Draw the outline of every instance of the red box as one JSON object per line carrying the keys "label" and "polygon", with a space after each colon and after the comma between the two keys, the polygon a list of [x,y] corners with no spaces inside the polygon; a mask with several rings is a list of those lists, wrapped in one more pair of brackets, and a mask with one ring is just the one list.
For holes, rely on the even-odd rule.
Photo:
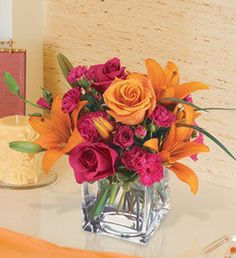
{"label": "red box", "polygon": [[1,51],[0,54],[0,117],[12,115],[25,115],[25,104],[20,99],[9,92],[3,80],[3,72],[7,71],[11,73],[15,78],[20,87],[20,91],[21,95],[25,96],[26,86],[26,52],[24,51],[14,52],[10,53],[7,51]]}

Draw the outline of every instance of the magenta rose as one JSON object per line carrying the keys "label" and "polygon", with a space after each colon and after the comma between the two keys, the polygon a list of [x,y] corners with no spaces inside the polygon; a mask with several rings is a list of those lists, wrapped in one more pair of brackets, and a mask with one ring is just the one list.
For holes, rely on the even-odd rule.
{"label": "magenta rose", "polygon": [[158,105],[155,109],[150,117],[158,127],[170,127],[173,122],[176,121],[176,116],[165,108],[164,106],[160,105]]}
{"label": "magenta rose", "polygon": [[113,141],[114,144],[122,148],[126,148],[131,146],[134,142],[134,133],[132,129],[130,127],[126,126],[120,126],[118,130],[114,136]]}
{"label": "magenta rose", "polygon": [[76,180],[80,184],[86,182],[90,182],[94,181],[114,175],[116,171],[115,168],[115,164],[117,160],[118,156],[117,152],[104,143],[90,143],[86,142],[81,144],[80,144],[72,150],[69,156],[69,161],[72,168],[73,168]]}
{"label": "magenta rose", "polygon": [[120,61],[121,60],[115,57],[106,62],[105,64],[100,64],[91,66],[86,74],[86,78],[93,81],[92,85],[93,85],[98,92],[103,93],[109,86],[115,78],[125,79],[126,75],[125,71],[125,67],[121,67]]}
{"label": "magenta rose", "polygon": [[80,101],[81,93],[81,89],[80,87],[76,87],[67,91],[64,95],[62,101],[62,111],[66,113],[73,112],[76,107],[79,101]]}
{"label": "magenta rose", "polygon": [[98,142],[102,140],[100,135],[96,129],[93,122],[93,119],[99,117],[107,118],[107,114],[105,112],[101,111],[96,111],[98,112],[92,112],[81,115],[78,121],[78,129],[81,135],[85,141],[90,142]]}
{"label": "magenta rose", "polygon": [[123,153],[122,160],[123,165],[127,168],[133,171],[138,173],[140,180],[140,181],[143,185],[150,186],[156,182],[159,182],[163,177],[163,167],[161,163],[161,157],[159,154],[155,153],[151,153],[144,150],[140,147],[136,146],[134,148],[130,150]]}

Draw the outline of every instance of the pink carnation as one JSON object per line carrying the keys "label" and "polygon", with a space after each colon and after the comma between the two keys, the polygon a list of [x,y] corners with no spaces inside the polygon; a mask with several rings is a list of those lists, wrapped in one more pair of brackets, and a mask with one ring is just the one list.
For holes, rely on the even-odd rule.
{"label": "pink carnation", "polygon": [[145,151],[140,147],[136,146],[132,150],[124,152],[122,159],[122,163],[126,166],[125,167],[133,171],[137,172],[140,178],[140,182],[144,185],[149,186],[155,183],[155,182],[159,182],[163,177],[163,167],[161,163],[161,157],[160,155],[156,153],[152,153]]}
{"label": "pink carnation", "polygon": [[88,70],[86,66],[80,66],[80,65],[72,69],[69,73],[67,77],[67,81],[70,83],[74,83],[79,80],[83,79],[83,76],[84,78]]}
{"label": "pink carnation", "polygon": [[42,107],[47,109],[51,109],[51,105],[42,97],[38,99],[37,104]]}
{"label": "pink carnation", "polygon": [[87,143],[88,142],[96,142],[101,141],[101,138],[94,125],[93,120],[95,118],[100,117],[107,118],[107,114],[106,113],[101,111],[96,111],[98,112],[92,112],[84,114],[79,118],[78,123],[78,129],[81,135]]}
{"label": "pink carnation", "polygon": [[191,95],[187,95],[189,96],[186,96],[184,100],[188,102],[193,103],[193,100]]}
{"label": "pink carnation", "polygon": [[164,106],[158,105],[155,109],[150,117],[158,127],[170,127],[173,122],[176,121],[176,116],[165,108]]}
{"label": "pink carnation", "polygon": [[76,107],[79,101],[80,101],[81,93],[81,88],[79,87],[75,87],[66,92],[63,97],[62,102],[62,111],[66,113],[73,112]]}

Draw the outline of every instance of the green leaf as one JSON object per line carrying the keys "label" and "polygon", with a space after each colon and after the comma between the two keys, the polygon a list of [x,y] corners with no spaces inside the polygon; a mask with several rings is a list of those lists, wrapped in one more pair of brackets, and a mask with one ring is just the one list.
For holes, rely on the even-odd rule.
{"label": "green leaf", "polygon": [[40,113],[32,113],[34,114],[29,114],[29,116],[34,117],[32,116],[40,117],[43,115]]}
{"label": "green leaf", "polygon": [[[236,108],[222,108],[214,107],[216,108],[213,107],[211,108],[203,108],[204,111],[213,110],[224,110],[235,111],[236,109]],[[203,109],[199,109],[197,110],[201,110]]]}
{"label": "green leaf", "polygon": [[206,112],[208,111],[204,109],[206,108],[202,108],[193,104],[194,103],[191,103],[182,99],[174,98],[164,98],[159,101],[161,102],[166,101],[177,102],[175,103],[180,103],[191,106],[192,107],[198,110],[206,111]]}
{"label": "green leaf", "polygon": [[109,196],[110,188],[111,188],[111,184],[106,180],[101,186],[101,189],[95,202],[89,211],[88,214],[89,219],[93,219],[101,215],[106,204],[108,200]]}
{"label": "green leaf", "polygon": [[182,127],[186,127],[194,129],[200,132],[205,135],[214,142],[222,149],[232,158],[235,160],[236,160],[236,158],[222,143],[211,134],[210,133],[206,131],[202,128],[198,126],[189,124],[178,124],[178,126]]}
{"label": "green leaf", "polygon": [[4,72],[3,75],[3,79],[7,86],[9,91],[13,94],[17,96],[21,95],[20,94],[19,86],[16,81],[14,77],[8,72]]}
{"label": "green leaf", "polygon": [[31,153],[34,154],[44,151],[44,150],[40,145],[33,143],[25,141],[12,141],[14,142],[10,142],[9,145],[10,148],[16,151],[27,153]]}
{"label": "green leaf", "polygon": [[68,83],[69,83],[72,88],[78,86],[78,83],[70,83],[67,81],[67,77],[69,73],[73,68],[73,65],[71,63],[63,54],[59,53],[57,56],[58,63],[64,76],[64,77]]}
{"label": "green leaf", "polygon": [[44,88],[42,88],[43,94],[44,99],[50,104],[52,102],[53,98],[52,93],[48,90]]}

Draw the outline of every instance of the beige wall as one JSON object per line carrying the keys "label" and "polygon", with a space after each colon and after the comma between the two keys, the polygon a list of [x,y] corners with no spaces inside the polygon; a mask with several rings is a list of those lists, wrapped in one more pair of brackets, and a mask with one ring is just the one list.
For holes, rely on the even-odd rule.
{"label": "beige wall", "polygon": [[[201,81],[209,84],[211,91],[194,94],[195,102],[201,106],[211,106],[236,107],[236,47],[236,1],[232,0],[223,1],[219,0],[212,1],[208,0],[160,0],[156,1],[150,0],[75,0],[71,1],[63,0],[46,0],[45,8],[44,69],[44,78],[46,86],[56,91],[65,89],[65,82],[62,77],[56,62],[56,54],[61,51],[76,64],[80,63],[88,64],[102,62],[113,56],[119,56],[130,71],[135,70],[145,72],[143,60],[148,57],[153,57],[164,65],[168,59],[174,60],[180,68],[182,81]],[[236,189],[236,163],[208,140],[205,140],[211,149],[211,154],[202,155],[199,162],[187,161],[201,177],[214,183]],[[220,139],[236,154],[236,113],[228,111],[213,111],[209,114],[205,114],[200,120],[202,125]]]}
{"label": "beige wall", "polygon": [[[43,0],[13,0],[13,37],[16,42],[15,48],[22,48],[27,49],[27,98],[36,101],[39,96],[41,92],[39,88],[43,86],[43,58],[42,49],[43,27]],[[27,105],[27,112],[33,112],[33,108]]]}

